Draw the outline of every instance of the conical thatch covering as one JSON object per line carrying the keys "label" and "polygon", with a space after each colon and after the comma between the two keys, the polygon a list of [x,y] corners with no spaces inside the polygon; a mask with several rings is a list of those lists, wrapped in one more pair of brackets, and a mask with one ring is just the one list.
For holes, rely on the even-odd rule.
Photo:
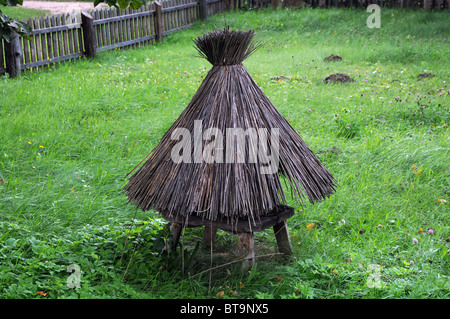
{"label": "conical thatch covering", "polygon": [[[232,222],[240,218],[251,220],[275,212],[284,206],[285,199],[280,174],[286,176],[287,184],[295,197],[302,200],[306,196],[312,202],[322,200],[334,192],[335,179],[320,162],[296,132],[271,103],[243,66],[241,62],[259,47],[252,42],[254,31],[230,31],[226,29],[212,32],[194,40],[196,48],[213,66],[189,104],[149,156],[147,160],[134,174],[125,188],[128,193],[128,198],[143,210],[155,209],[168,219],[191,216],[199,216],[209,221],[220,219]],[[256,129],[259,145],[246,141],[244,150],[236,138],[231,144],[227,130],[231,128],[240,129],[248,133]],[[244,163],[241,156],[257,149],[271,158],[271,162],[261,161],[262,156],[255,161],[246,157]],[[187,136],[178,134],[181,127],[183,133],[190,133],[189,139],[185,140],[187,146],[180,150],[180,141]],[[183,156],[183,160],[177,162],[173,160],[173,153]],[[272,163],[272,171],[268,173],[263,169]],[[223,135],[221,139],[216,130],[207,130],[217,128]],[[273,172],[273,164],[277,164]]]}

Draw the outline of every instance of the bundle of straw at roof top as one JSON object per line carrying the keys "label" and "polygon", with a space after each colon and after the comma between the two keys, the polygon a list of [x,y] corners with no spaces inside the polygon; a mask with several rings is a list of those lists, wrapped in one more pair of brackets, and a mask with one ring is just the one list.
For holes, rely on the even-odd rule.
{"label": "bundle of straw at roof top", "polygon": [[[332,175],[320,162],[296,132],[269,100],[242,65],[242,61],[261,46],[253,42],[254,31],[241,31],[224,29],[213,31],[194,40],[197,49],[201,56],[209,61],[213,66],[186,108],[162,138],[143,165],[134,172],[125,188],[129,200],[144,211],[151,209],[159,212],[167,219],[172,220],[176,217],[198,216],[208,221],[226,220],[232,223],[239,218],[252,220],[275,212],[285,205],[286,200],[281,181],[280,174],[285,176],[285,186],[289,188],[295,198],[302,201],[306,195],[310,202],[321,201],[334,192],[336,184]],[[267,162],[245,160],[243,163],[238,158],[244,150],[236,146],[237,140],[230,144],[210,135],[208,139],[194,140],[195,121],[201,124],[201,132],[208,132],[208,129],[216,128],[226,135],[227,128],[240,128],[244,131],[266,129],[268,142],[264,145],[258,145],[264,152],[277,154],[279,164],[273,173],[263,173],[262,168]],[[215,139],[216,143],[212,154],[235,154],[234,158],[227,162],[224,158],[212,162],[191,160],[190,155],[199,151],[194,148],[200,145],[202,150],[209,148]],[[172,152],[180,141],[180,136],[175,134],[177,128],[187,129],[191,134],[187,150],[183,148],[183,154],[190,152],[184,161],[173,161]],[[245,155],[254,150],[253,142],[249,140],[245,145]],[[277,142],[276,132],[278,132],[278,150],[271,144]]]}

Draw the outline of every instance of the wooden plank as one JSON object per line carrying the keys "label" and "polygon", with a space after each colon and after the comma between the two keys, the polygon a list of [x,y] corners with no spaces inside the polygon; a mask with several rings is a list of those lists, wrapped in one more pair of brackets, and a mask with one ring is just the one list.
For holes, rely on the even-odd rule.
{"label": "wooden plank", "polygon": [[94,21],[94,25],[104,24],[107,23],[125,20],[138,17],[147,16],[154,14],[154,10],[150,10],[143,12],[139,12],[127,15],[118,15],[110,16],[110,17],[97,20]]}
{"label": "wooden plank", "polygon": [[[82,28],[79,28],[75,29],[77,33],[78,37],[79,52],[83,53],[84,55],[84,45],[83,30]],[[80,23],[82,23],[82,18],[81,13],[79,17],[78,16],[76,17],[80,19]]]}
{"label": "wooden plank", "polygon": [[[34,36],[30,36],[32,40],[31,40],[29,44],[30,46],[30,62],[32,62],[36,61],[35,45]],[[29,17],[27,24],[33,29],[34,29],[33,22],[34,21],[30,18]]]}
{"label": "wooden plank", "polygon": [[[22,45],[23,53],[23,64],[29,63],[30,61],[30,54],[29,49],[30,45],[30,41],[24,38],[23,39],[23,47]],[[3,51],[1,47],[2,40],[1,42],[0,40],[0,67],[4,66],[3,65],[3,61],[2,59],[3,55]]]}
{"label": "wooden plank", "polygon": [[[65,31],[62,31],[63,37],[63,43],[64,51],[64,55],[68,55],[69,54],[68,47],[68,34],[67,30],[63,30]],[[61,24],[64,25],[65,25],[66,21],[66,14],[61,14]]]}
{"label": "wooden plank", "polygon": [[[47,32],[49,33],[46,33],[47,52],[47,55],[49,59],[53,58],[53,47],[52,36],[51,32]],[[49,16],[46,16],[44,22],[45,20],[45,28],[51,27],[51,24]]]}
{"label": "wooden plank", "polygon": [[252,233],[239,233],[237,234],[238,240],[238,251],[240,256],[244,258],[242,266],[242,271],[246,271],[253,267],[255,261],[254,240],[254,234]]}
{"label": "wooden plank", "polygon": [[165,36],[175,32],[187,29],[195,24],[193,23],[191,24],[190,24],[180,27],[166,31],[163,32],[164,37]]}
{"label": "wooden plank", "polygon": [[[35,35],[34,38],[36,57],[35,55],[36,60],[34,61],[39,61],[44,59],[42,56],[41,52],[41,48],[40,35]],[[33,29],[39,29],[39,20],[36,18],[34,18],[33,21]]]}
{"label": "wooden plank", "polygon": [[163,13],[165,13],[175,11],[182,9],[196,7],[197,5],[196,1],[191,3],[185,4],[175,5],[171,7],[166,7],[162,9]]}
{"label": "wooden plank", "polygon": [[[102,46],[101,43],[102,39],[101,38],[100,26],[93,25],[94,27],[94,29],[96,40],[97,41],[96,44],[97,47],[101,47]],[[98,11],[96,10],[92,10],[90,14],[92,16],[93,20],[94,21],[100,18],[98,16]]]}
{"label": "wooden plank", "polygon": [[[148,27],[150,31],[150,35],[154,36],[155,41],[156,39],[155,22],[155,14],[152,14],[148,19]],[[153,4],[151,4],[148,6],[153,6]]]}
{"label": "wooden plank", "polygon": [[276,238],[279,252],[285,255],[291,255],[292,253],[292,246],[289,233],[288,226],[285,220],[273,226],[274,233]]}
{"label": "wooden plank", "polygon": [[[114,43],[119,43],[121,38],[120,39],[119,33],[120,35],[119,23],[118,21],[114,21],[114,33],[115,33],[114,37],[115,41]],[[115,7],[113,10],[113,17],[117,17],[118,13],[118,11]]]}
{"label": "wooden plank", "polygon": [[83,56],[83,53],[79,52],[80,53],[75,53],[70,55],[66,55],[58,57],[56,57],[50,60],[51,59],[42,60],[28,63],[22,66],[25,68],[32,68],[41,67],[45,65],[58,62],[72,59]]}
{"label": "wooden plank", "polygon": [[97,52],[100,52],[117,48],[119,48],[136,44],[154,39],[155,39],[156,36],[155,35],[151,35],[146,37],[145,37],[128,41],[118,43],[107,46],[103,46],[103,47],[97,49]]}
{"label": "wooden plank", "polygon": [[[121,27],[121,41],[119,42],[123,42],[127,41],[126,30],[126,25],[125,20],[121,20],[119,23]],[[121,10],[119,10],[119,12],[121,16],[125,15],[125,12]]]}
{"label": "wooden plank", "polygon": [[[110,25],[108,22],[106,25],[105,23],[104,36],[104,45],[110,45]],[[109,17],[109,9],[104,9],[103,14],[104,17]]]}
{"label": "wooden plank", "polygon": [[[102,45],[107,45],[107,33],[108,25],[106,24],[101,24],[100,27],[101,27],[102,39]],[[99,11],[100,14],[100,18],[106,18],[106,10],[104,9]]]}
{"label": "wooden plank", "polygon": [[216,239],[217,231],[218,228],[212,225],[206,225],[205,228],[202,243],[203,247],[207,249],[211,249],[214,245],[215,239]]}
{"label": "wooden plank", "polygon": [[[176,28],[178,27],[177,24],[176,16],[177,10],[173,10],[171,13],[171,28]],[[168,0],[171,2],[171,6],[174,7],[176,7],[175,1],[177,0]]]}
{"label": "wooden plank", "polygon": [[[68,35],[68,52],[69,54],[73,54],[74,52],[73,33],[73,30],[72,29],[67,31]],[[72,16],[68,15],[66,17],[66,22],[72,23]]]}
{"label": "wooden plank", "polygon": [[[72,28],[73,37],[74,53],[78,53],[82,51],[81,49],[80,51],[80,46],[78,42],[78,31],[75,27],[73,30]],[[72,22],[76,23],[77,21],[77,15],[75,15],[73,16],[73,20]],[[81,26],[81,23],[80,24]]]}
{"label": "wooden plank", "polygon": [[[133,40],[134,38],[134,34],[135,30],[134,27],[134,23],[133,19],[128,19],[128,30],[129,40]],[[128,14],[132,14],[133,13],[131,9],[128,9]],[[131,46],[134,47],[134,45]]]}
{"label": "wooden plank", "polygon": [[0,68],[4,68],[5,64],[4,66],[4,46],[3,44],[4,40],[0,38]]}
{"label": "wooden plank", "polygon": [[170,227],[171,235],[172,233],[171,239],[171,243],[170,248],[174,250],[176,250],[176,248],[178,245],[181,233],[183,228],[181,224],[177,223],[172,223]]}
{"label": "wooden plank", "polygon": [[[149,36],[149,32],[148,23],[149,16],[142,16],[141,19],[141,27],[142,33],[141,37],[145,37]],[[146,4],[143,8],[143,12],[146,11],[147,11],[147,6]],[[147,45],[150,43],[150,42],[151,41],[147,41],[142,44]]]}
{"label": "wooden plank", "polygon": [[198,4],[199,6],[199,18],[202,20],[206,20],[208,15],[207,8],[206,0],[199,0]]}
{"label": "wooden plank", "polygon": [[[164,23],[163,22],[164,27],[163,31],[171,30],[170,29],[170,23],[167,11],[163,11],[162,9],[162,15]],[[168,4],[167,0],[161,3],[163,8],[168,8]]]}
{"label": "wooden plank", "polygon": [[[179,11],[179,20],[181,25],[184,26],[186,23],[185,19],[186,15],[186,9],[183,9]],[[180,0],[180,4],[182,5],[186,4],[186,0]]]}
{"label": "wooden plank", "polygon": [[84,49],[86,57],[91,58],[95,57],[97,49],[97,45],[96,34],[93,24],[93,17],[89,14],[85,12],[81,13],[82,20],[84,44]]}
{"label": "wooden plank", "polygon": [[[44,60],[49,58],[48,56],[47,49],[46,38],[46,34],[40,34],[41,46],[42,59]],[[42,17],[40,17],[39,22],[40,28],[44,28],[45,26],[44,18]]]}
{"label": "wooden plank", "polygon": [[[81,27],[81,23],[73,23],[71,24],[62,25],[54,26],[53,25],[50,27],[45,27],[38,30],[33,30],[32,34],[36,35],[39,34],[52,32],[68,30],[72,29],[79,28]],[[54,18],[56,16],[51,16],[50,19]]]}
{"label": "wooden plank", "polygon": [[[58,50],[58,56],[63,56],[64,54],[63,42],[63,38],[62,31],[58,31],[60,32],[57,32]],[[62,25],[61,21],[61,17],[62,16],[58,15],[56,17],[56,25],[60,26],[61,25]]]}
{"label": "wooden plank", "polygon": [[[132,35],[131,30],[131,23],[130,19],[125,20],[126,22],[126,30],[127,38],[126,36],[127,41],[128,41],[132,40],[131,33]],[[127,15],[130,14],[130,10],[128,7],[125,11],[126,16]]]}
{"label": "wooden plank", "polygon": [[[58,49],[58,35],[56,31],[52,31],[52,48],[53,50],[52,55],[53,57],[57,57],[59,56]],[[56,21],[55,16],[51,16],[50,19],[50,23],[52,27],[56,27]]]}
{"label": "wooden plank", "polygon": [[[106,45],[110,45],[115,43],[115,34],[114,23],[112,22],[108,22],[109,29],[109,33],[108,44]],[[110,8],[108,10],[108,15],[109,17],[113,17],[113,10],[114,9]]]}
{"label": "wooden plank", "polygon": [[[140,23],[141,19],[140,17],[136,17],[134,18],[135,24],[134,22],[135,30],[135,39],[141,38],[143,37],[142,34],[141,24]],[[138,47],[139,47],[140,42],[135,46]],[[140,9],[136,11],[139,11],[143,9],[141,7]]]}
{"label": "wooden plank", "polygon": [[157,1],[154,1],[153,3],[155,7],[155,25],[156,41],[161,42],[163,41],[164,31],[164,21],[162,13],[162,8],[161,4]]}
{"label": "wooden plank", "polygon": [[[180,10],[182,9],[177,9],[174,13],[175,27],[177,27],[181,26],[180,23],[179,18]],[[179,0],[174,0],[174,5],[179,5]]]}

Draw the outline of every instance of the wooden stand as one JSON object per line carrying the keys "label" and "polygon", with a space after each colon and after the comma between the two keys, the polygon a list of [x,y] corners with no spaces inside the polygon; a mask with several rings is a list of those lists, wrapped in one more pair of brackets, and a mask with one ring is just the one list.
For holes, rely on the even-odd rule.
{"label": "wooden stand", "polygon": [[246,219],[239,219],[235,224],[230,224],[223,220],[218,220],[213,222],[205,220],[197,216],[189,216],[187,222],[182,218],[173,218],[163,217],[171,223],[172,241],[171,248],[175,250],[178,244],[182,229],[185,227],[198,227],[205,226],[203,241],[203,246],[208,249],[212,249],[216,237],[217,229],[221,229],[228,232],[237,234],[238,242],[238,251],[243,260],[242,270],[249,270],[253,266],[255,261],[254,242],[254,232],[263,230],[272,226],[277,243],[279,252],[287,256],[292,253],[292,245],[290,239],[289,232],[286,220],[294,215],[294,208],[287,206],[282,206],[281,208],[266,216],[262,216],[259,220],[252,224]]}

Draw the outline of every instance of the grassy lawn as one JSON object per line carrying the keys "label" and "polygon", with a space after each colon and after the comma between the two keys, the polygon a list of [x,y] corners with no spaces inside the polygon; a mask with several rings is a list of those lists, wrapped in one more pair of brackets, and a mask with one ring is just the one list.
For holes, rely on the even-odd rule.
{"label": "grassy lawn", "polygon": [[3,13],[7,15],[11,18],[19,20],[28,20],[28,18],[40,17],[42,16],[51,15],[51,12],[48,10],[40,10],[27,8],[19,7],[6,7],[2,6],[0,9]]}
{"label": "grassy lawn", "polygon": [[[289,200],[298,212],[288,221],[294,253],[287,262],[274,257],[258,258],[256,266],[246,274],[240,274],[238,263],[234,263],[237,237],[219,231],[214,258],[199,248],[202,229],[187,229],[182,240],[184,253],[160,254],[168,233],[168,224],[155,213],[138,211],[127,201],[122,189],[127,181],[126,175],[158,142],[189,102],[211,65],[196,56],[192,40],[205,32],[224,26],[223,16],[218,15],[185,31],[168,36],[162,44],[135,49],[103,52],[95,59],[60,64],[36,73],[26,72],[18,79],[0,78],[0,298],[397,298],[449,298],[449,244],[450,166],[449,161],[450,47],[448,13],[382,9],[381,29],[370,29],[365,25],[369,13],[362,10],[304,10],[228,12],[225,20],[232,28],[255,29],[257,39],[268,43],[243,63],[253,78],[340,183],[335,195],[320,203],[302,205]],[[272,230],[256,233],[257,255],[268,255],[277,251]],[[346,73],[356,81],[348,83],[325,84],[322,79],[333,73]],[[67,273],[70,264],[79,265],[80,288],[70,288],[67,282],[79,272]],[[344,59],[338,62],[324,62],[323,57],[337,53]],[[417,79],[419,73],[433,73],[434,77]]]}

